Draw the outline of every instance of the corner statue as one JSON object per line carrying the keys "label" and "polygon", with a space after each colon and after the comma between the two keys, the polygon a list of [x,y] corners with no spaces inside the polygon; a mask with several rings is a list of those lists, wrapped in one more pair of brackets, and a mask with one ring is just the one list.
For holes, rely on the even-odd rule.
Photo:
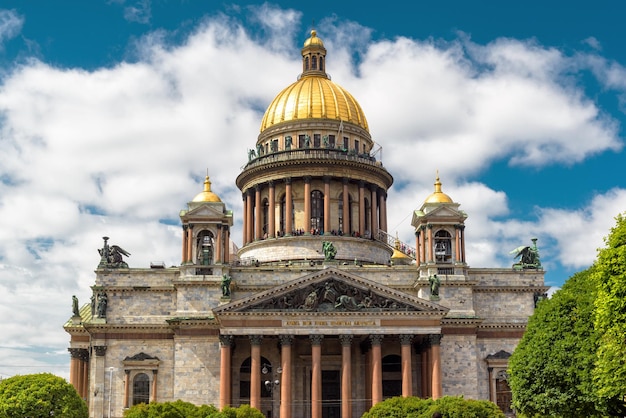
{"label": "corner statue", "polygon": [[230,297],[231,293],[230,288],[231,280],[232,280],[230,276],[225,274],[224,274],[222,278],[221,286],[222,294],[223,297]]}
{"label": "corner statue", "polygon": [[79,303],[78,299],[74,294],[72,297],[72,309],[73,315],[74,317],[78,317],[80,316],[79,309]]}
{"label": "corner statue", "polygon": [[108,241],[109,237],[103,237],[104,243],[103,248],[98,249],[101,259],[98,268],[128,268],[128,264],[123,260],[123,256],[129,257],[131,255],[122,248],[116,245],[109,246]]}
{"label": "corner statue", "polygon": [[522,246],[518,247],[510,252],[510,254],[515,254],[514,258],[520,258],[519,262],[515,263],[512,267],[517,270],[534,269],[541,270],[542,266],[540,260],[538,249],[536,244],[537,238],[532,238],[533,246]]}

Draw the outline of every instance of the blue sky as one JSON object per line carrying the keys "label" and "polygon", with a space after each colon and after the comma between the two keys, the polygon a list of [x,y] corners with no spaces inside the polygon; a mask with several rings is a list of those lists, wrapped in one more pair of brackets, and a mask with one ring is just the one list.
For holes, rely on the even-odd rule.
{"label": "blue sky", "polygon": [[624,135],[626,78],[625,6],[618,2],[533,1],[517,2],[381,2],[233,3],[193,0],[28,1],[4,0],[0,5],[0,311],[0,377],[40,371],[69,375],[68,335],[60,327],[71,314],[71,296],[88,301],[102,235],[131,252],[130,267],[144,267],[157,260],[173,266],[180,262],[179,210],[200,190],[207,169],[215,191],[235,214],[234,241],[241,242],[241,195],[233,183],[255,142],[265,107],[300,71],[300,47],[314,25],[328,50],[327,68],[333,80],[351,92],[363,107],[374,140],[383,147],[382,160],[396,181],[389,193],[389,232],[412,244],[411,214],[432,191],[437,169],[445,190],[467,213],[467,259],[471,267],[508,267],[514,262],[509,251],[537,236],[548,285],[559,287],[572,273],[591,265],[617,214],[626,210]]}

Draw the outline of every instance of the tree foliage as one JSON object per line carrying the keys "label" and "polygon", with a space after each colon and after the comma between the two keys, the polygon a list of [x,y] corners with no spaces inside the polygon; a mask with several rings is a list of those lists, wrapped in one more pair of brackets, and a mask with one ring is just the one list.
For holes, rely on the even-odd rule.
{"label": "tree foliage", "polygon": [[504,418],[504,414],[494,403],[484,400],[477,400],[465,399],[461,396],[457,397],[446,396],[436,400],[430,399],[422,399],[415,397],[398,397],[390,398],[373,406],[369,411],[362,415],[362,418],[431,418],[436,411],[446,418]]}
{"label": "tree foliage", "polygon": [[88,418],[88,407],[77,393],[74,387],[62,378],[49,373],[14,376],[0,381],[0,418],[11,418],[18,417],[41,418],[54,416],[68,418]]}
{"label": "tree foliage", "polygon": [[551,298],[539,303],[535,312],[529,321],[525,334],[509,360],[509,381],[513,395],[513,406],[519,412],[528,416],[536,415],[560,417],[602,416],[594,390],[592,379],[592,373],[597,345],[597,337],[593,327],[593,315],[596,287],[591,277],[593,268],[573,275]]}
{"label": "tree foliage", "polygon": [[595,326],[599,336],[599,342],[596,366],[593,373],[598,395],[606,402],[622,399],[618,406],[619,411],[610,411],[626,415],[626,410],[623,400],[626,393],[626,218],[621,214],[616,218],[616,225],[605,239],[606,247],[599,250],[594,277],[598,287],[598,293],[595,303]]}
{"label": "tree foliage", "polygon": [[221,411],[212,405],[207,405],[197,406],[191,403],[178,400],[174,402],[168,402],[144,404],[137,404],[125,411],[124,418],[264,418],[264,416],[258,409],[252,408],[248,405],[243,405],[237,408],[230,407],[226,407]]}

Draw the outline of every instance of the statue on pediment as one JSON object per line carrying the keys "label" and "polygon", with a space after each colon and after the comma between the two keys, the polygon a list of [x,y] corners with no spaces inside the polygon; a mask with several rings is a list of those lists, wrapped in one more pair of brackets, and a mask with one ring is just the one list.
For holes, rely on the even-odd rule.
{"label": "statue on pediment", "polygon": [[232,280],[230,276],[225,274],[224,274],[222,278],[221,286],[222,294],[223,297],[230,297],[231,293],[230,289],[230,285]]}
{"label": "statue on pediment", "polygon": [[519,258],[519,262],[513,264],[513,268],[517,270],[534,269],[542,269],[538,249],[536,244],[537,238],[532,238],[533,246],[522,246],[518,247],[510,252],[510,254],[515,254],[513,258]]}
{"label": "statue on pediment", "polygon": [[322,244],[322,247],[324,255],[325,261],[327,261],[335,259],[335,258],[337,251],[335,247],[332,242],[328,241],[324,241]]}

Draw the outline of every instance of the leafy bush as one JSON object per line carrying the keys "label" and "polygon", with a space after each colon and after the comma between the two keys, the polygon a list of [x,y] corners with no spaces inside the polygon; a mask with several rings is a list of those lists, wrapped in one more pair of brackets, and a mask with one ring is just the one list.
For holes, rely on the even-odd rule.
{"label": "leafy bush", "polygon": [[362,418],[431,418],[435,412],[441,413],[443,418],[504,418],[504,414],[494,403],[484,400],[476,400],[464,399],[462,396],[456,397],[447,396],[436,400],[430,399],[422,399],[415,397],[396,397],[388,399],[376,405],[363,415]]}
{"label": "leafy bush", "polygon": [[139,404],[132,407],[125,411],[124,417],[127,418],[264,418],[264,415],[258,410],[247,405],[243,405],[237,408],[225,407],[221,412],[214,405],[207,405],[197,406],[191,403],[178,400],[174,402],[170,402],[143,404]]}
{"label": "leafy bush", "polygon": [[0,418],[30,417],[35,418],[54,416],[68,418],[88,418],[88,407],[80,397],[73,386],[62,378],[49,373],[42,373],[10,377],[0,382]]}

